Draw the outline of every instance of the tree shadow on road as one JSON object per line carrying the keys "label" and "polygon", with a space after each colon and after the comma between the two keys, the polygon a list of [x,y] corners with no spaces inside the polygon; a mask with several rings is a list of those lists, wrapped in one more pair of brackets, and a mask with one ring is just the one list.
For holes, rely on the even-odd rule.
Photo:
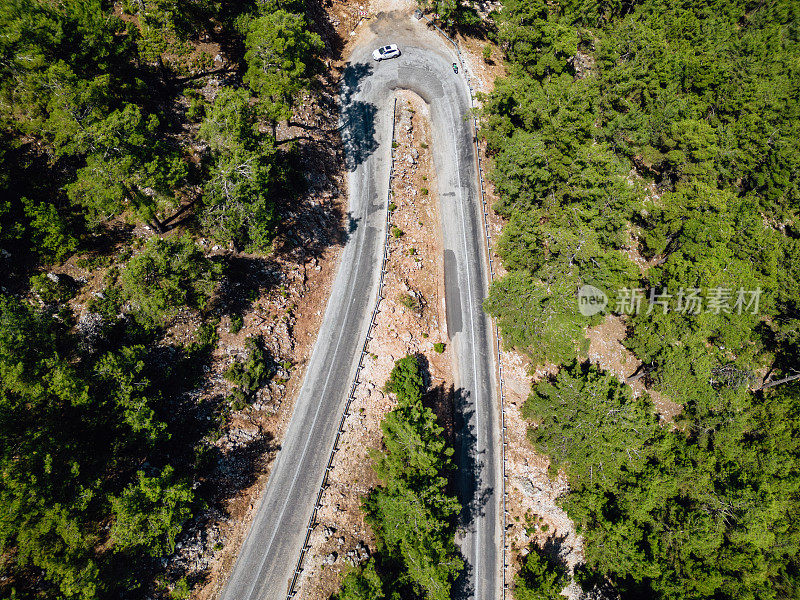
{"label": "tree shadow on road", "polygon": [[[428,358],[422,353],[415,354],[423,380],[424,397],[423,404],[434,412],[441,427],[448,445],[454,448],[453,464],[456,468],[449,482],[450,493],[455,493],[462,506],[461,512],[458,516],[457,527],[460,532],[474,531],[475,517],[481,513],[485,504],[488,499],[478,493],[481,466],[477,458],[475,449],[476,441],[472,421],[473,411],[468,407],[467,394],[462,388],[455,389],[453,385],[433,385]],[[453,585],[452,598],[460,600],[474,597],[473,578],[473,566],[462,556],[464,567]]]}
{"label": "tree shadow on road", "polygon": [[[457,494],[463,508],[459,516],[459,526],[462,531],[468,534],[474,533],[476,518],[481,516],[494,491],[493,487],[486,487],[481,484],[484,464],[476,448],[477,442],[474,421],[474,410],[469,399],[469,392],[460,388],[453,392],[453,403],[455,411],[455,427],[456,437],[454,461],[457,467],[455,484]],[[466,561],[464,569],[454,584],[453,597],[459,599],[472,597],[474,593],[471,573],[472,566]]]}
{"label": "tree shadow on road", "polygon": [[463,507],[460,519],[462,526],[469,528],[476,518],[484,514],[484,508],[494,490],[490,487],[485,487],[481,484],[484,465],[481,456],[483,452],[477,452],[477,441],[473,419],[474,411],[469,401],[469,392],[460,388],[455,390],[454,395],[456,438],[454,459],[458,470],[457,485],[459,497]]}
{"label": "tree shadow on road", "polygon": [[358,63],[352,64],[348,63],[342,77],[341,104],[342,108],[341,113],[342,122],[341,129],[341,135],[345,156],[345,163],[347,170],[352,172],[370,156],[379,147],[375,138],[375,120],[377,113],[377,107],[373,104],[359,100],[355,100],[355,96],[361,88],[363,81],[372,74],[373,68],[370,64]]}
{"label": "tree shadow on road", "polygon": [[455,600],[467,600],[475,597],[475,589],[473,583],[473,566],[465,560],[463,569],[453,584],[452,593],[452,598]]}

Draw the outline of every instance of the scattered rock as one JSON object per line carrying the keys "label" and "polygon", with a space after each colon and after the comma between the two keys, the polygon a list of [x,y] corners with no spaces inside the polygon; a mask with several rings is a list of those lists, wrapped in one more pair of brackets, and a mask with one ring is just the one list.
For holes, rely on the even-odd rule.
{"label": "scattered rock", "polygon": [[534,485],[529,479],[521,477],[517,478],[517,483],[520,490],[526,497],[533,497],[538,495],[542,491]]}

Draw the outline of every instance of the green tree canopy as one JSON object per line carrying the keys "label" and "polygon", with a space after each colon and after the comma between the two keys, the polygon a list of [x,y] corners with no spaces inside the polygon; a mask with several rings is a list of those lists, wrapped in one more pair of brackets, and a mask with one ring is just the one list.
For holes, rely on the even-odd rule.
{"label": "green tree canopy", "polygon": [[201,213],[203,225],[215,240],[252,251],[269,251],[274,235],[276,220],[274,195],[280,188],[280,178],[275,168],[276,154],[274,138],[259,134],[248,94],[243,90],[226,89],[220,92],[200,128],[200,136],[207,141],[214,152],[213,161],[204,191],[204,207]]}
{"label": "green tree canopy", "polygon": [[116,551],[140,549],[153,556],[157,557],[174,550],[176,536],[181,530],[183,522],[191,515],[190,505],[193,499],[191,488],[185,483],[176,482],[173,468],[168,466],[156,477],[147,477],[141,470],[137,474],[137,481],[126,488],[120,496],[111,499],[111,508],[115,519],[110,534]]}
{"label": "green tree canopy", "polygon": [[[125,486],[131,464],[142,464],[142,454],[164,440],[167,426],[155,415],[160,399],[146,372],[147,352],[141,347],[125,347],[92,358],[77,353],[78,343],[58,321],[17,300],[1,296],[0,305],[0,457],[0,550],[8,557],[4,565],[12,573],[35,571],[45,577],[37,577],[37,587],[64,598],[92,600],[109,595],[121,582],[108,579],[115,567],[109,554],[96,551],[109,540],[104,523],[112,513],[112,499],[119,486]],[[170,546],[187,515],[192,491],[170,479],[174,471],[168,465],[159,478],[131,484],[118,501],[119,518],[110,545],[156,555]],[[17,589],[26,595],[28,586],[20,576]],[[149,492],[152,504],[144,500]]]}
{"label": "green tree canopy", "polygon": [[[570,476],[570,491],[563,504],[586,541],[587,584],[610,581],[622,597],[673,599],[793,598],[798,592],[797,529],[790,519],[800,502],[796,464],[797,390],[785,378],[796,371],[798,358],[797,266],[797,151],[800,102],[790,91],[800,83],[797,3],[781,0],[757,6],[724,0],[692,5],[653,0],[632,4],[566,0],[554,3],[507,0],[497,19],[501,43],[510,61],[507,75],[484,100],[484,135],[494,162],[492,177],[500,197],[495,209],[509,220],[498,248],[510,273],[493,284],[485,307],[497,317],[505,343],[525,351],[535,363],[562,363],[555,379],[537,384],[525,407],[533,443]],[[638,311],[622,318],[627,328],[624,342],[640,361],[644,383],[683,408],[673,423],[658,423],[648,398],[634,399],[626,387],[610,375],[572,361],[583,354],[582,329],[600,321],[576,315],[575,292],[586,283],[607,292],[610,312],[629,313],[620,306],[626,290],[639,289],[643,298]],[[740,292],[758,294],[758,305],[737,307]],[[755,392],[763,378],[783,384]]]}
{"label": "green tree canopy", "polygon": [[383,583],[379,574],[377,573],[374,560],[370,560],[358,569],[352,571],[346,575],[342,582],[341,590],[334,596],[338,600],[384,600],[386,596],[383,590]]}
{"label": "green tree canopy", "polygon": [[648,453],[647,447],[657,439],[660,431],[650,403],[645,399],[634,399],[629,388],[609,373],[603,373],[595,366],[575,362],[570,366],[560,370],[554,382],[543,382],[537,385],[524,406],[524,415],[538,423],[529,430],[529,437],[539,450],[551,458],[551,469],[565,468],[575,481],[615,481],[622,470],[640,472]]}
{"label": "green tree canopy", "polygon": [[447,472],[453,468],[450,459],[453,452],[447,445],[433,412],[422,404],[424,386],[417,358],[412,355],[397,360],[384,389],[397,395],[398,406],[386,416],[382,423],[384,450],[376,454],[374,467],[382,482],[364,500],[363,507],[378,542],[377,557],[346,578],[338,595],[339,600],[386,597],[387,593],[431,600],[445,600],[451,597],[453,582],[464,565],[454,543],[454,520],[462,508],[457,499],[447,492]]}
{"label": "green tree canopy", "polygon": [[273,138],[275,123],[291,118],[294,104],[301,93],[310,87],[313,75],[318,67],[319,55],[325,46],[319,35],[310,31],[304,15],[278,9],[252,21],[245,41],[247,49],[245,56],[248,68],[244,78],[246,83],[261,100],[263,113],[273,125]]}
{"label": "green tree canopy", "polygon": [[522,566],[514,580],[514,600],[561,600],[561,591],[567,583],[566,569],[552,560],[539,546],[531,545],[528,554],[524,557]]}
{"label": "green tree canopy", "polygon": [[621,382],[593,367],[575,365],[561,370],[554,382],[539,383],[525,406],[525,414],[537,424],[530,431],[531,440],[559,467],[566,468],[572,487],[563,504],[586,540],[586,560],[591,573],[610,578],[623,593],[648,593],[659,598],[739,598],[743,592],[758,597],[773,597],[776,590],[797,585],[795,563],[800,531],[791,520],[800,497],[800,472],[796,468],[800,450],[795,438],[800,421],[797,387],[788,387],[763,398],[720,395],[715,406],[692,404],[681,418],[681,428],[670,430],[657,426],[648,399],[634,400]]}
{"label": "green tree canopy", "polygon": [[154,137],[160,123],[155,115],[145,116],[137,105],[127,104],[124,109],[114,112],[78,137],[78,144],[88,151],[85,167],[78,170],[76,181],[66,187],[68,195],[72,200],[88,209],[90,219],[96,222],[119,214],[129,208],[138,218],[150,223],[158,232],[163,229],[158,212],[176,203],[171,191],[186,177],[187,167],[178,154],[169,150]]}
{"label": "green tree canopy", "polygon": [[178,238],[150,238],[143,251],[132,258],[121,272],[120,283],[124,297],[130,302],[132,312],[141,323],[148,327],[165,326],[180,307],[187,305],[203,309],[210,300],[220,273],[220,266],[207,258],[191,238],[186,236]]}

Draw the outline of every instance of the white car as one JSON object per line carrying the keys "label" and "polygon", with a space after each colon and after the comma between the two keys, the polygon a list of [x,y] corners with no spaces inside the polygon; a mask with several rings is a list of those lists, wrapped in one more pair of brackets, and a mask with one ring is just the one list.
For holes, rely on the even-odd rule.
{"label": "white car", "polygon": [[394,44],[390,44],[379,48],[373,51],[372,55],[374,60],[379,61],[394,58],[400,56],[401,53],[398,47]]}

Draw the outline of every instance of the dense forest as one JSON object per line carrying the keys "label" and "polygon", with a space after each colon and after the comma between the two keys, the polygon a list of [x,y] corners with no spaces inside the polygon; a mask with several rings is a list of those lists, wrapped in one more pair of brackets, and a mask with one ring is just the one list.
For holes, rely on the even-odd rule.
{"label": "dense forest", "polygon": [[[555,364],[558,375],[537,383],[524,408],[532,443],[571,478],[563,504],[585,538],[585,563],[574,575],[585,589],[612,589],[625,599],[785,599],[800,597],[800,236],[800,6],[795,0],[678,2],[663,0],[632,2],[506,0],[495,18],[497,39],[508,60],[508,74],[484,100],[482,133],[492,156],[499,211],[507,220],[499,248],[509,273],[493,286],[485,308],[498,319],[505,343],[526,353],[533,364]],[[134,597],[153,592],[187,598],[189,583],[159,582],[160,558],[172,552],[185,523],[203,506],[201,476],[218,458],[209,439],[276,369],[260,338],[247,341],[246,356],[226,373],[236,392],[216,405],[189,402],[218,337],[219,289],[230,266],[198,243],[200,236],[236,252],[269,253],[282,223],[276,200],[294,197],[303,186],[295,141],[278,134],[316,84],[326,47],[303,2],[284,0],[2,0],[0,12],[0,596],[14,599]],[[399,360],[386,387],[399,401],[383,423],[384,447],[374,460],[380,483],[363,503],[378,544],[375,555],[345,579],[339,599],[406,597],[449,598],[463,564],[453,542],[459,504],[447,489],[451,453],[431,410],[423,406],[424,385],[415,358]],[[674,419],[659,414],[649,394],[634,398],[630,385],[586,362],[586,329],[607,317],[579,312],[577,293],[586,284],[602,290],[628,329],[624,344],[642,365],[631,377],[680,410]],[[567,578],[563,569],[537,550],[527,555],[516,583],[519,598],[553,597]],[[70,303],[84,283],[52,270],[70,260],[86,273],[105,273],[88,309],[93,319],[79,322]],[[477,13],[465,2],[432,2],[448,26],[478,27]],[[167,340],[166,331],[187,310],[201,321],[187,344]],[[224,81],[210,102],[199,90],[213,77]],[[232,60],[222,65],[205,49],[212,42]]]}
{"label": "dense forest", "polygon": [[[498,247],[509,273],[492,286],[485,308],[498,319],[505,344],[526,353],[533,365],[555,364],[559,374],[537,384],[525,407],[532,442],[569,476],[571,490],[562,503],[585,539],[585,564],[575,576],[586,589],[612,586],[622,598],[674,599],[795,598],[800,594],[800,270],[800,5],[793,1],[624,2],[505,0],[497,18],[497,36],[508,60],[508,73],[484,99],[483,131],[494,165],[492,177],[500,199],[495,208],[508,220]],[[642,365],[627,378],[644,381],[651,393],[635,398],[626,382],[587,363],[586,329],[607,318],[624,318],[625,346]],[[586,284],[604,291],[609,301],[604,313],[586,316],[579,310],[578,293]],[[530,580],[552,588],[552,572],[537,563]],[[661,402],[677,405],[677,417],[659,414],[652,399],[657,394]],[[550,597],[548,591],[536,596],[522,580],[519,597]]]}
{"label": "dense forest", "polygon": [[[109,598],[168,592],[174,582],[154,582],[162,556],[170,554],[185,523],[204,502],[196,486],[218,451],[211,443],[232,407],[241,404],[275,371],[270,357],[257,337],[247,341],[245,360],[235,363],[225,375],[235,385],[233,397],[200,407],[185,395],[197,386],[216,341],[221,308],[215,297],[229,265],[196,242],[200,236],[235,251],[268,252],[281,222],[275,199],[293,197],[301,187],[294,141],[277,138],[277,125],[289,120],[319,71],[324,46],[300,2],[189,0],[5,0],[0,5],[0,402],[0,595],[5,598]],[[82,274],[105,273],[89,305],[91,319],[78,321],[69,302],[87,281],[52,271],[69,258]],[[165,340],[165,331],[188,309],[201,321],[188,344]],[[199,90],[213,78],[224,81],[210,102]],[[223,65],[205,49],[214,44],[233,60]],[[189,585],[182,580],[170,596],[187,597]]]}

